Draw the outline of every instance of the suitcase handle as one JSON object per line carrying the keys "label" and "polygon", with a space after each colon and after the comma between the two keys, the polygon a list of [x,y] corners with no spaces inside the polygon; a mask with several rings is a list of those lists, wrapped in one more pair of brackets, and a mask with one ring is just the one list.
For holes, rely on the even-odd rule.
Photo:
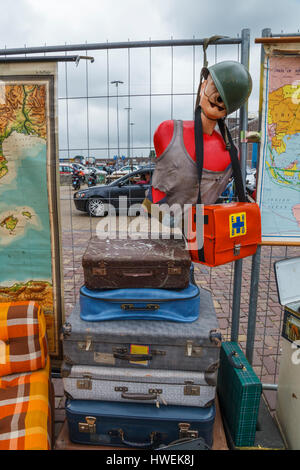
{"label": "suitcase handle", "polygon": [[142,393],[138,393],[122,392],[121,397],[125,399],[136,400],[153,400],[157,399],[158,395],[157,393],[150,393],[146,394]]}
{"label": "suitcase handle", "polygon": [[133,305],[135,304],[122,304],[121,307],[122,310],[139,311],[143,311],[147,310],[154,311],[159,309],[161,307],[157,304],[147,304],[146,307],[137,307]]}
{"label": "suitcase handle", "polygon": [[151,272],[139,272],[141,273],[135,272],[121,272],[120,275],[126,277],[149,277],[153,276],[153,271],[149,271]]}
{"label": "suitcase handle", "polygon": [[150,354],[137,354],[123,353],[125,354],[119,353],[114,353],[113,356],[118,359],[131,361],[132,360],[136,362],[140,362],[148,360],[152,360],[152,355]]}
{"label": "suitcase handle", "polygon": [[245,369],[245,367],[242,363],[236,364],[233,359],[234,356],[238,356],[238,353],[236,351],[232,351],[230,355],[228,356],[228,360],[231,366],[232,365],[234,368],[239,369]]}
{"label": "suitcase handle", "polygon": [[[159,444],[159,436],[156,432],[152,432],[150,435],[150,441],[141,443],[129,441],[125,439],[124,434],[124,432],[121,428],[116,431],[119,436],[120,436],[122,443],[130,447],[149,448],[153,446],[154,444],[157,445]],[[108,434],[113,434],[114,432],[113,431]]]}

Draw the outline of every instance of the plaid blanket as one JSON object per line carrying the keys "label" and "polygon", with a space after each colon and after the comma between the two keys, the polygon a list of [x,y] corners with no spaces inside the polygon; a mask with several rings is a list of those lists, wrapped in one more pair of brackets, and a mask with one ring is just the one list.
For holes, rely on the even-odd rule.
{"label": "plaid blanket", "polygon": [[0,303],[0,377],[16,373],[32,371],[44,368],[48,352],[46,334],[46,323],[42,308],[34,301],[20,302]]}
{"label": "plaid blanket", "polygon": [[0,450],[47,450],[51,449],[52,426],[52,399],[50,373],[50,360],[48,359],[45,369],[32,372],[18,374],[14,374],[0,378]]}

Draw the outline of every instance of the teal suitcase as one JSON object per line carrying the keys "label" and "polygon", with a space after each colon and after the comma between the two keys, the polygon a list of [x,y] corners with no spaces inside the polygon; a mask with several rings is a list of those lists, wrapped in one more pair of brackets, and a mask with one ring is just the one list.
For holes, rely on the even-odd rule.
{"label": "teal suitcase", "polygon": [[224,420],[229,430],[235,445],[241,447],[250,447],[254,445],[259,408],[262,390],[262,384],[250,365],[237,343],[233,342],[225,342],[221,344],[220,359],[220,365],[218,373],[217,389],[221,408]]}

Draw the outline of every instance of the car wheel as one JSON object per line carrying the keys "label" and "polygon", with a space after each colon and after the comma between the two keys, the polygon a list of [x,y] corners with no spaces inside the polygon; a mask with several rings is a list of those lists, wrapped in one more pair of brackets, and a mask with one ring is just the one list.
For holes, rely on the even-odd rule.
{"label": "car wheel", "polygon": [[105,216],[107,212],[105,209],[105,205],[103,201],[101,199],[97,198],[91,198],[88,203],[87,206],[87,210],[90,216],[96,217],[100,217]]}

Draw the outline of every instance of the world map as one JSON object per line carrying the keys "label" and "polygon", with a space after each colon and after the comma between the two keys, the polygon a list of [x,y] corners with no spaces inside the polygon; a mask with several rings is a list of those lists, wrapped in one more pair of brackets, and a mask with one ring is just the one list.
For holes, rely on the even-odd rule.
{"label": "world map", "polygon": [[18,80],[0,82],[0,265],[5,268],[0,270],[0,302],[32,300],[37,301],[43,307],[47,321],[49,348],[51,352],[54,347],[51,331],[53,319],[53,297],[50,226],[47,184],[47,152],[49,144],[47,134],[48,119],[47,112],[47,88],[45,83],[29,82]]}
{"label": "world map", "polygon": [[266,68],[264,95],[264,103],[262,125],[262,139],[260,165],[260,178],[258,186],[257,199],[260,206],[262,218],[262,231],[263,239],[267,241],[300,241],[300,57],[276,56],[271,56],[266,59],[265,70]]}

